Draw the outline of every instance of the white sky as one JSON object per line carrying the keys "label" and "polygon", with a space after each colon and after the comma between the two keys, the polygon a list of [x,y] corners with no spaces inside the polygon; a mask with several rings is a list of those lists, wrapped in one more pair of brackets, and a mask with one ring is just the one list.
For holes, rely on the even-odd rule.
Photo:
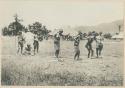
{"label": "white sky", "polygon": [[81,2],[76,1],[78,0],[70,2],[72,1],[67,2],[61,1],[49,2],[45,1],[38,1],[34,2],[28,1],[20,1],[17,0],[9,2],[10,1],[0,1],[0,16],[1,14],[0,21],[0,28],[6,25],[7,25],[15,19],[13,17],[16,12],[19,16],[19,18],[23,19],[23,21],[22,23],[26,26],[36,21],[38,21],[42,23],[47,26],[50,30],[52,30],[56,28],[60,28],[61,26],[68,25],[72,26],[85,25],[97,25],[95,24],[110,22],[116,20],[123,19],[123,3],[121,2],[84,2],[80,1]]}

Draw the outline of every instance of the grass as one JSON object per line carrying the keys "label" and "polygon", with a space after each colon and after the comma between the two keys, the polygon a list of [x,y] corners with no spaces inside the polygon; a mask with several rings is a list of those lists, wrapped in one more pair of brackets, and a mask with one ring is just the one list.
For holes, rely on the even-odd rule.
{"label": "grass", "polygon": [[106,76],[98,76],[100,77],[89,76],[85,73],[74,73],[74,74],[68,71],[62,72],[63,73],[58,73],[58,72],[53,74],[42,72],[40,71],[42,70],[36,70],[38,71],[31,70],[31,72],[26,72],[28,71],[24,72],[24,71],[22,72],[16,69],[14,70],[13,68],[13,72],[11,71],[7,71],[9,70],[4,68],[4,70],[2,70],[2,85],[23,85],[38,86],[36,85],[45,86],[45,85],[52,86],[119,86],[123,85],[123,81],[122,77],[117,77],[117,79],[113,78],[115,79],[108,80]]}
{"label": "grass", "polygon": [[1,78],[1,85],[8,85],[33,86],[123,86],[123,53],[122,49],[123,47],[123,43],[121,42],[115,42],[113,43],[109,41],[105,43],[104,47],[103,54],[105,57],[101,59],[90,59],[86,58],[87,53],[85,52],[86,50],[83,46],[85,45],[85,41],[81,41],[80,46],[81,52],[80,61],[74,61],[73,58],[73,42],[64,41],[62,42],[61,51],[61,56],[64,61],[64,62],[51,61],[55,59],[52,55],[54,54],[52,49],[50,48],[53,48],[53,41],[43,41],[46,43],[41,42],[40,45],[40,51],[38,55],[34,56],[25,56],[17,55],[16,52],[15,44],[15,40],[11,38],[11,39],[6,38],[3,41],[2,59]]}

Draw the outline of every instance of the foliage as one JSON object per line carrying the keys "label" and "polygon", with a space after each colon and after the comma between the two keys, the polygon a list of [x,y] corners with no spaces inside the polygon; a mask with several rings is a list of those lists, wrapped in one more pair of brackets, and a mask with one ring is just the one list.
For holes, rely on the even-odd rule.
{"label": "foliage", "polygon": [[6,27],[5,26],[2,30],[2,35],[4,35],[4,36],[8,34],[8,28]]}
{"label": "foliage", "polygon": [[112,35],[110,33],[106,33],[105,35],[104,33],[104,38],[109,39],[111,39]]}
{"label": "foliage", "polygon": [[41,24],[43,23],[38,22],[34,22],[34,23],[29,25],[29,30],[33,33],[35,33],[36,32],[39,37],[40,40],[43,40],[43,38],[46,39],[48,39],[48,36],[49,32],[52,32],[46,28],[47,27]]}
{"label": "foliage", "polygon": [[5,37],[7,35],[11,36],[15,36],[18,35],[19,31],[21,31],[25,28],[21,23],[17,22],[13,22],[9,24],[8,27],[4,27],[2,30],[2,33]]}

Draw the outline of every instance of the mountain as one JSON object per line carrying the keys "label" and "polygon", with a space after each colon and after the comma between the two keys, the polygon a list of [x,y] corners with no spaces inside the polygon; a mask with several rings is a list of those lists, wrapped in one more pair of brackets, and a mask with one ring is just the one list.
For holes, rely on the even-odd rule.
{"label": "mountain", "polygon": [[123,31],[123,20],[118,20],[108,23],[103,23],[93,26],[74,26],[76,27],[66,26],[62,27],[62,29],[63,29],[65,33],[70,33],[71,31],[71,33],[75,32],[80,31],[84,33],[88,33],[89,31],[93,31],[107,33],[114,33],[112,34],[120,32],[119,31],[119,25],[121,25],[121,31]]}

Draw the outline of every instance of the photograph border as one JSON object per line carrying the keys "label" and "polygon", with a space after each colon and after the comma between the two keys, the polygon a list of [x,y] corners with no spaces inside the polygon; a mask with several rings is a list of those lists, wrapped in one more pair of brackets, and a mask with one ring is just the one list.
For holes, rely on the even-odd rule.
{"label": "photograph border", "polygon": [[[2,84],[0,87],[3,88],[116,88],[114,87],[119,88],[124,88],[125,86],[125,80],[124,82],[125,78],[125,73],[124,75],[123,86],[2,86]],[[70,2],[74,1],[77,2],[75,1],[79,2],[79,1],[84,3],[84,2],[88,1],[86,2],[96,2],[94,3],[99,2],[123,2],[124,6],[124,10],[123,8],[124,14],[124,18],[123,16],[124,22],[125,20],[125,0],[70,0],[68,2],[70,1]],[[0,54],[2,50],[2,39],[0,39]],[[39,0],[18,0],[21,1],[25,1],[23,2],[28,1],[36,1],[34,2],[41,1]],[[0,2],[3,1],[18,1],[16,0],[0,0]],[[42,1],[57,1],[57,0],[40,0]],[[124,42],[124,57],[125,55],[125,40]],[[125,61],[124,59],[124,64],[123,69],[124,67],[124,74],[125,72]],[[58,1],[62,1],[66,3],[67,1],[68,0],[59,0]],[[1,14],[0,19],[4,19],[4,16],[2,15]],[[2,63],[2,62],[0,58],[0,63]],[[125,22],[124,23],[124,29],[125,27]],[[124,30],[124,35],[125,33],[125,28]],[[1,73],[1,69],[0,70],[0,75]],[[0,8],[1,10],[3,9],[1,8]],[[125,34],[124,37],[125,39]],[[1,80],[1,75],[0,78]],[[0,57],[1,58],[1,54]],[[1,67],[1,64],[0,66]],[[0,83],[1,84],[1,81]]]}

